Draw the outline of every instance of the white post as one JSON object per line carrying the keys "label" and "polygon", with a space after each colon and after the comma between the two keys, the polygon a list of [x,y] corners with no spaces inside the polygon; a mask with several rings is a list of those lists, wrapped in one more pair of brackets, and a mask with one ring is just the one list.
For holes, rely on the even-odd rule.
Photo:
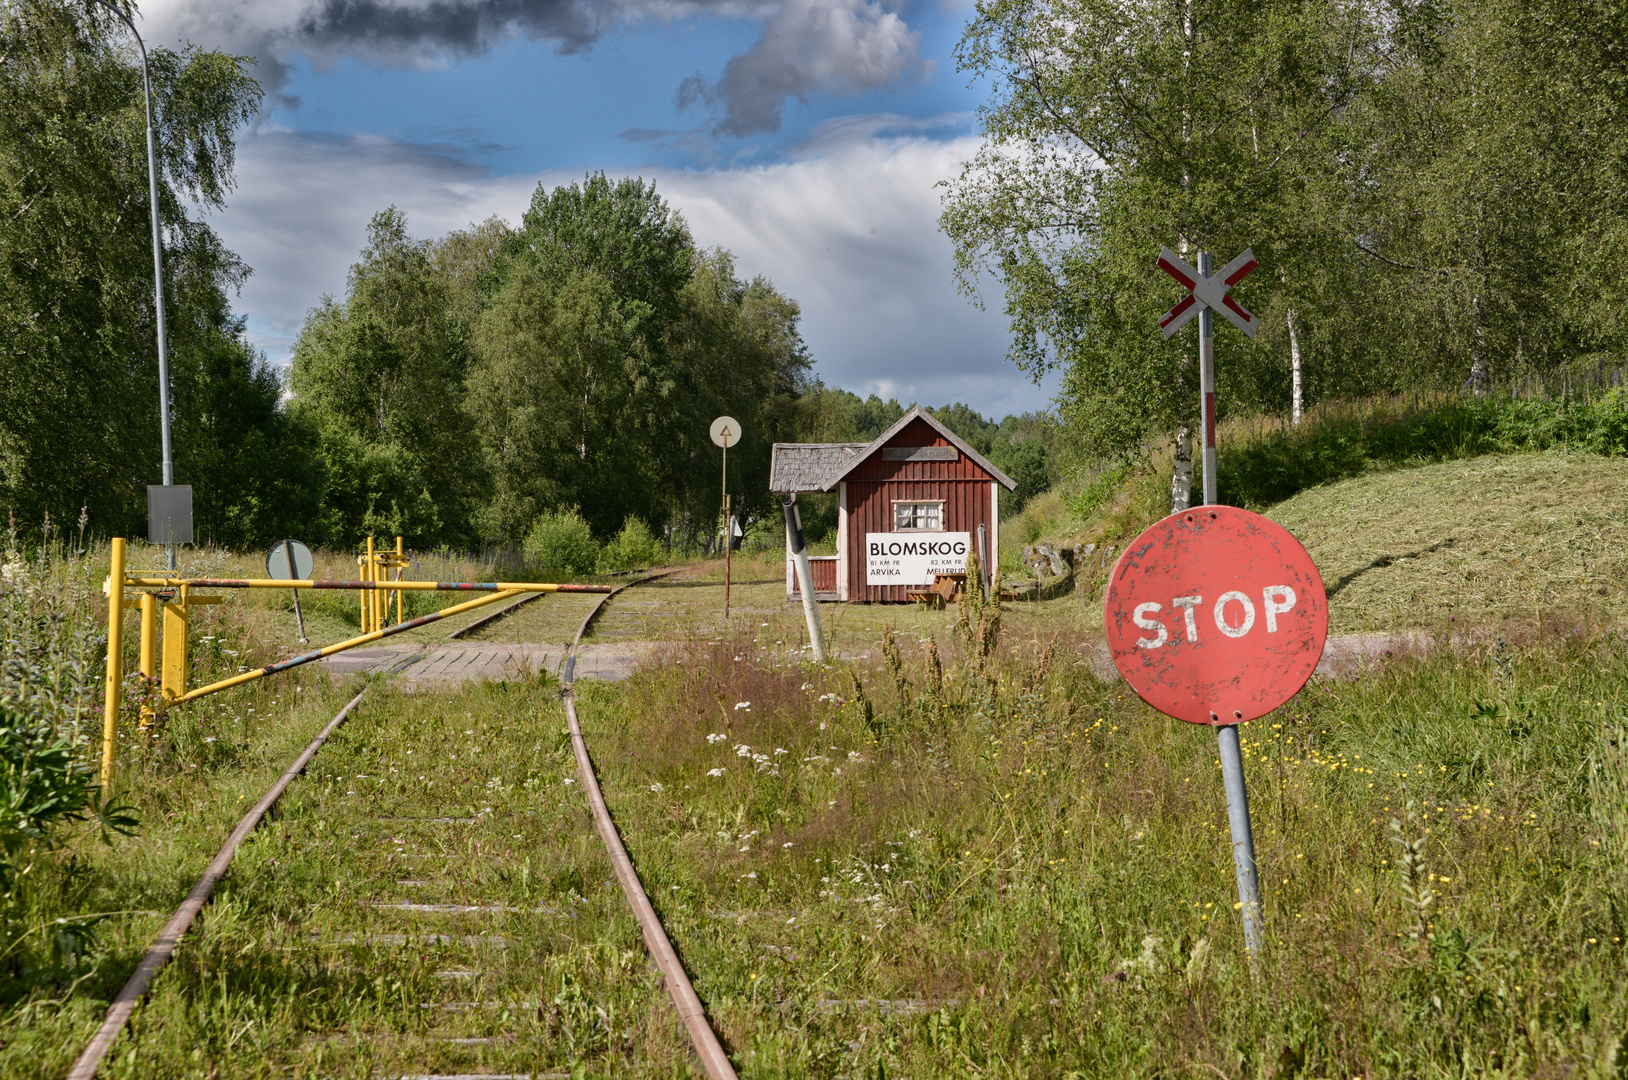
{"label": "white post", "polygon": [[786,519],[788,551],[794,559],[797,578],[812,648],[816,662],[822,665],[826,663],[826,652],[817,607],[811,570],[795,494],[787,494],[782,501]]}

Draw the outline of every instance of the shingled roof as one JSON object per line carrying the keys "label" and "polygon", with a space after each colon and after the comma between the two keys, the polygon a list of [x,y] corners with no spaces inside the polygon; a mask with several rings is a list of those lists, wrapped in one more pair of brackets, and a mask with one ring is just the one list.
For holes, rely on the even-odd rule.
{"label": "shingled roof", "polygon": [[839,481],[917,418],[924,421],[1008,490],[1015,489],[1016,483],[941,422],[919,406],[915,406],[876,439],[868,443],[774,443],[772,450],[769,490],[777,494],[833,491]]}
{"label": "shingled roof", "polygon": [[775,443],[772,450],[769,490],[776,494],[821,492],[828,489],[827,479],[844,473],[861,459],[869,443]]}

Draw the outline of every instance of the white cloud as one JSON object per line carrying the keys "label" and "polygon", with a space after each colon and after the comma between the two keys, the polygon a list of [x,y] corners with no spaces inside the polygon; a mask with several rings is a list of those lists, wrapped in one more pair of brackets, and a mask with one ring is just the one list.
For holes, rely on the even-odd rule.
{"label": "white cloud", "polygon": [[[803,306],[803,330],[822,378],[835,386],[935,404],[962,399],[988,415],[1043,407],[1055,387],[1039,390],[1004,359],[1007,337],[997,295],[990,311],[977,311],[953,289],[949,243],[937,230],[938,194],[934,186],[977,149],[972,138],[941,140],[918,134],[889,134],[885,123],[872,119],[832,124],[812,141],[798,160],[761,167],[707,170],[621,170],[655,180],[660,193],[683,212],[701,246],[722,245],[736,254],[741,274],[763,274]],[[306,313],[324,292],[340,294],[371,215],[391,203],[403,209],[415,235],[436,236],[495,214],[515,223],[539,181],[551,186],[581,178],[575,170],[498,176],[437,151],[381,138],[319,138],[282,128],[248,134],[238,150],[239,188],[213,222],[225,242],[255,269],[238,303],[263,347],[281,360]]]}
{"label": "white cloud", "polygon": [[806,100],[811,94],[855,94],[889,85],[930,69],[918,56],[919,36],[893,11],[872,0],[786,0],[778,13],[764,26],[760,39],[746,52],[732,58],[716,83],[698,74],[685,81],[678,94],[680,108],[701,100],[724,107],[714,131],[734,137],[780,130],[784,105],[788,99]]}

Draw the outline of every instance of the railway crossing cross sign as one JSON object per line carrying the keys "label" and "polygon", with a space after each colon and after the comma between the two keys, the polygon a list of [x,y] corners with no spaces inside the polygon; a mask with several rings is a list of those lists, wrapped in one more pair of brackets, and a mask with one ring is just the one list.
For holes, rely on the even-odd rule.
{"label": "railway crossing cross sign", "polygon": [[1163,247],[1157,265],[1187,289],[1188,294],[1168,311],[1159,324],[1165,336],[1170,337],[1202,310],[1207,308],[1219,313],[1250,338],[1255,337],[1259,324],[1258,319],[1229,294],[1228,290],[1249,275],[1258,265],[1251,249],[1247,249],[1214,275],[1203,274],[1188,264],[1168,247]]}

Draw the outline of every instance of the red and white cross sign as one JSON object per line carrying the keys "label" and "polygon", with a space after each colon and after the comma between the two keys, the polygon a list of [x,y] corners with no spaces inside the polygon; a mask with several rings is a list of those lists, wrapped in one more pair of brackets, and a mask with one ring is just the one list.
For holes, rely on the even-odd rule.
{"label": "red and white cross sign", "polygon": [[1158,261],[1158,266],[1189,290],[1189,294],[1167,312],[1160,324],[1165,336],[1170,337],[1206,306],[1221,314],[1252,339],[1258,330],[1258,319],[1227,293],[1229,289],[1251,273],[1259,265],[1249,248],[1212,276],[1204,277],[1168,248],[1164,246]]}

